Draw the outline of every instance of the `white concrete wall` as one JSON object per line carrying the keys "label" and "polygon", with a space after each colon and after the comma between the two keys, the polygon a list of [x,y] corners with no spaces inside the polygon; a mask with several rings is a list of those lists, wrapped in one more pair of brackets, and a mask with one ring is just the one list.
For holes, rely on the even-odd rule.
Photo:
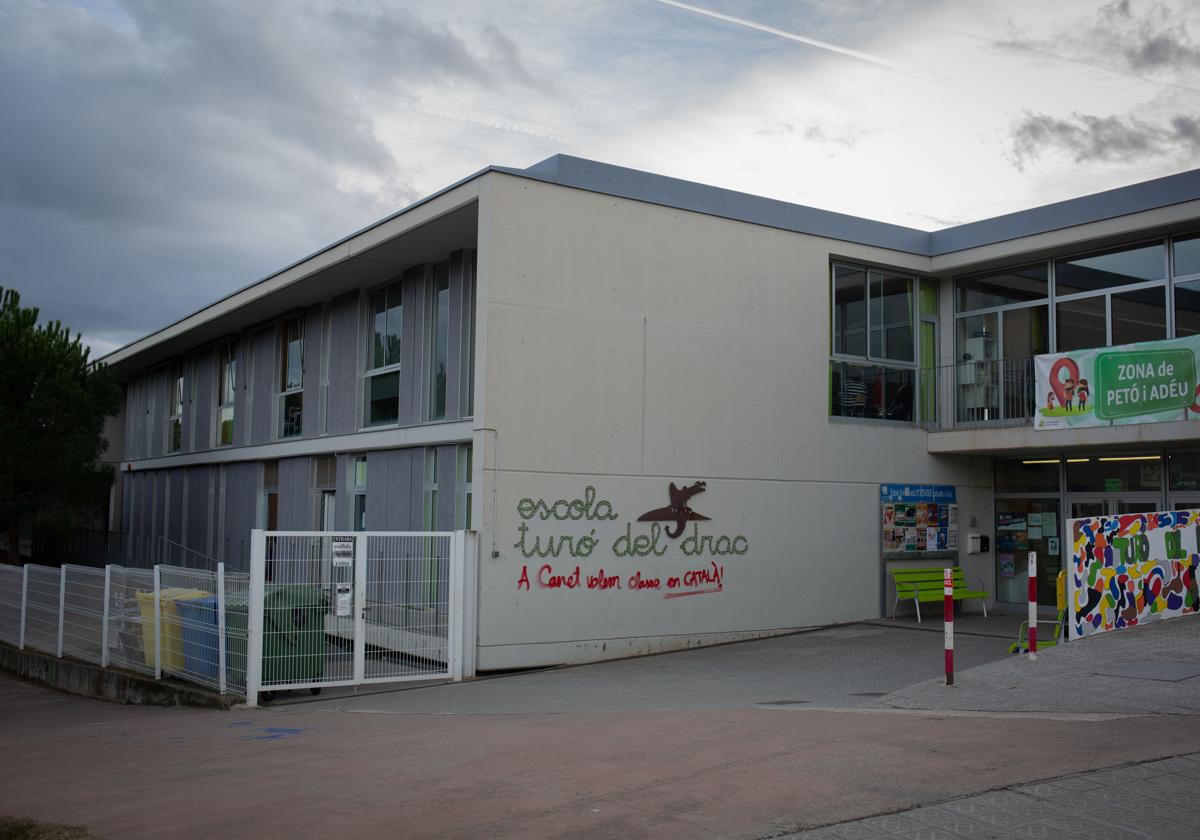
{"label": "white concrete wall", "polygon": [[[477,406],[477,436],[477,507],[481,516],[479,668],[488,669],[595,659],[878,616],[881,602],[878,483],[901,481],[957,484],[965,539],[971,515],[986,525],[991,517],[991,471],[977,458],[973,479],[969,458],[927,455],[925,432],[899,425],[831,421],[828,415],[829,255],[927,271],[929,260],[494,174],[485,190],[480,235],[481,405]],[[692,506],[712,519],[699,524],[700,534],[745,536],[750,549],[742,556],[685,558],[674,540],[662,557],[616,558],[611,544],[640,513],[668,504],[667,483],[688,484],[708,482]],[[589,485],[613,505],[617,521],[524,521],[517,510],[522,499],[580,499]],[[668,599],[665,591],[628,591],[634,572],[664,580],[715,560],[723,568],[723,591]],[[599,542],[588,558],[525,558],[516,547],[523,521],[527,537],[592,536]],[[541,589],[535,575],[544,562],[557,573],[616,574],[621,590]],[[650,533],[650,524],[633,522],[632,534]],[[528,568],[531,587],[518,586],[523,566]],[[969,574],[981,563],[963,560]]]}

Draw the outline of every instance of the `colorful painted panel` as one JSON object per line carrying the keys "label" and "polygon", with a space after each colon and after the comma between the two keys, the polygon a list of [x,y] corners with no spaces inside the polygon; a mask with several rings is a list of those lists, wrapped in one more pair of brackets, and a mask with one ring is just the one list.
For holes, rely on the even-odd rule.
{"label": "colorful painted panel", "polygon": [[1187,510],[1072,519],[1073,554],[1070,578],[1072,613],[1069,620],[1072,638],[1133,626],[1150,621],[1196,612],[1198,607],[1197,574],[1200,558],[1200,510]]}

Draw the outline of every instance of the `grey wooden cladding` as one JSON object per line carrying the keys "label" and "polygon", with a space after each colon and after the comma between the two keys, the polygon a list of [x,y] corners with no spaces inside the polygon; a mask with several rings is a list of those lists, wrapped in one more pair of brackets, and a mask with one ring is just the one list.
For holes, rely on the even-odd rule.
{"label": "grey wooden cladding", "polygon": [[[303,438],[353,433],[363,428],[363,377],[366,352],[371,336],[365,301],[371,289],[361,289],[280,317],[248,333],[228,338],[236,347],[233,446],[257,445],[279,440],[280,324],[299,316],[304,323]],[[431,420],[431,367],[434,264],[412,267],[390,282],[401,282],[403,305],[398,426],[412,426]],[[476,288],[474,251],[456,251],[440,264],[449,268],[449,304],[445,417],[436,420],[455,420],[470,416]],[[167,456],[167,420],[170,403],[170,364],[132,375],[126,384],[124,461]],[[185,355],[185,399],[182,453],[203,452],[217,447],[216,411],[221,341]]]}

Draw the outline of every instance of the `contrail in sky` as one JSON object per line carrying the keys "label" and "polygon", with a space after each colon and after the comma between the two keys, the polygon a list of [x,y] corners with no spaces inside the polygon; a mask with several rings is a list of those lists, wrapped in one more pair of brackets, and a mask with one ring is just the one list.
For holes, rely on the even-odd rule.
{"label": "contrail in sky", "polygon": [[748,20],[697,7],[673,0],[657,0],[657,2],[723,21],[771,34],[811,46],[841,54],[898,72],[907,73],[907,71],[897,65],[882,58],[858,51],[825,42]]}

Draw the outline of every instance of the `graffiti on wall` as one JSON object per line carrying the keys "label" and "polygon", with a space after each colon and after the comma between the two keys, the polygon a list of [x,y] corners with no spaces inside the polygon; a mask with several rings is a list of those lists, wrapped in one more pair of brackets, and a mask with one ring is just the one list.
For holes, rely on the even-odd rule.
{"label": "graffiti on wall", "polygon": [[1093,517],[1072,520],[1073,550],[1071,581],[1071,638],[1133,626],[1150,621],[1196,612],[1198,607],[1197,572],[1200,565],[1200,510],[1190,510]]}
{"label": "graffiti on wall", "polygon": [[[524,498],[517,503],[517,539],[513,546],[524,559],[569,560],[573,563],[549,562],[522,565],[515,585],[519,592],[532,590],[657,591],[666,599],[724,592],[726,573],[723,558],[744,556],[749,550],[749,540],[742,535],[702,533],[700,524],[711,519],[692,510],[689,500],[706,489],[705,481],[681,488],[672,482],[667,489],[671,505],[646,512],[635,521],[609,525],[621,519],[610,501],[599,497],[594,486],[588,486],[578,498],[553,500]],[[610,564],[628,559],[646,558],[648,565],[615,574]],[[573,529],[574,533],[545,533],[539,522],[552,523]],[[611,567],[588,568],[598,547],[597,561],[607,559]],[[664,557],[663,566],[654,561]]]}

